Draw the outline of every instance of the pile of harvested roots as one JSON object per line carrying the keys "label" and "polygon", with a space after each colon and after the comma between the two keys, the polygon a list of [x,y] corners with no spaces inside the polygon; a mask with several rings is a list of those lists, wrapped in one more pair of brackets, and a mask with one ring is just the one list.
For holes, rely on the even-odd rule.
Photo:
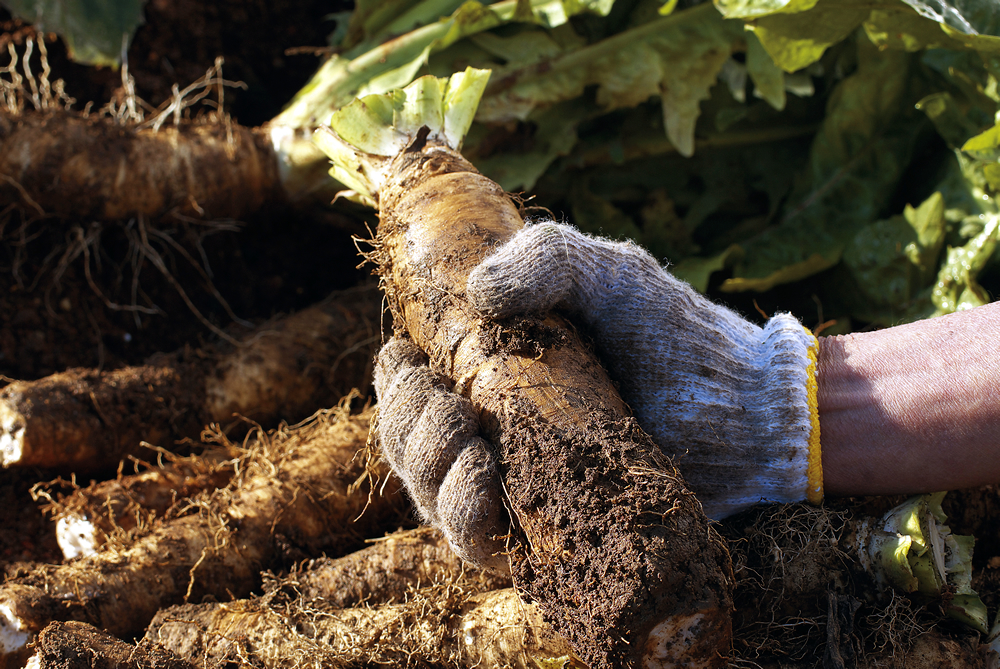
{"label": "pile of harvested roots", "polygon": [[[555,572],[568,556],[546,546],[545,508],[523,532],[538,540],[529,554],[513,546],[514,578],[474,570],[458,560],[438,532],[416,526],[407,501],[369,441],[371,362],[390,325],[381,292],[349,271],[337,283],[318,281],[294,302],[281,284],[300,267],[276,273],[270,283],[251,271],[220,287],[223,271],[253,266],[226,256],[248,236],[264,248],[278,240],[235,220],[321,236],[326,266],[357,263],[351,232],[364,228],[341,214],[303,204],[284,178],[266,128],[245,129],[221,112],[184,121],[182,91],[158,112],[140,118],[127,101],[87,116],[69,111],[46,70],[24,70],[28,39],[36,55],[46,39],[27,31],[6,43],[23,61],[0,72],[5,94],[0,119],[0,240],[5,246],[0,361],[7,374],[0,389],[0,460],[8,509],[41,509],[45,521],[3,525],[31,531],[17,552],[4,540],[5,581],[0,588],[0,667],[334,667],[387,666],[531,667],[608,666],[633,629],[612,640],[593,637],[593,612],[617,584],[574,576],[525,587],[541,563]],[[819,508],[800,505],[761,507],[710,527],[690,501],[678,514],[696,536],[685,545],[709,547],[685,561],[647,558],[674,571],[661,576],[715,584],[720,573],[729,589],[711,603],[732,609],[732,645],[712,648],[703,666],[780,667],[995,667],[985,636],[945,617],[950,599],[900,593],[876,581],[857,547],[859,528],[901,500],[855,500]],[[978,537],[972,583],[991,612],[1000,604],[1000,493],[990,488],[950,495],[945,504],[953,531]],[[269,285],[275,299],[298,307],[289,315],[255,314],[251,324],[234,315],[266,293]],[[422,309],[414,293],[395,285],[389,297],[409,315]],[[643,444],[642,432],[607,429],[608,442]],[[643,536],[651,546],[671,545],[664,520]],[[622,410],[609,381],[586,391]],[[98,332],[85,346],[46,332]],[[519,219],[511,199],[493,191],[503,216]],[[509,451],[525,479],[534,471],[524,452]],[[418,257],[387,270],[420,276]],[[216,89],[226,81],[212,69],[199,89]],[[337,235],[295,222],[314,215]],[[554,443],[563,437],[556,425],[534,433]],[[185,327],[154,338],[156,329],[170,329],[167,311]],[[502,372],[504,350],[481,353]],[[555,356],[568,358],[586,346],[574,340]],[[682,629],[697,646],[700,628]],[[400,202],[420,192],[400,187]],[[329,295],[302,304],[317,289]],[[123,348],[134,336],[145,348]],[[428,307],[428,323],[444,317]],[[604,559],[597,541],[592,563]]]}

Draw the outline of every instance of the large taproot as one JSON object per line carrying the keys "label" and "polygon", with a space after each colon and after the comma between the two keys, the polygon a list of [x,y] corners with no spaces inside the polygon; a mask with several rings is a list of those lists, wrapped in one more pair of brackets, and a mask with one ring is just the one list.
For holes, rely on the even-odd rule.
{"label": "large taproot", "polygon": [[[600,363],[572,326],[556,315],[507,321],[485,320],[465,298],[467,274],[494,248],[524,225],[516,205],[498,185],[482,175],[450,145],[445,131],[420,125],[392,156],[354,171],[355,185],[372,186],[361,194],[377,202],[380,218],[374,254],[397,330],[404,330],[429,356],[433,367],[450,377],[477,408],[488,437],[497,448],[512,515],[514,546],[510,554],[512,575],[520,592],[535,601],[556,630],[566,636],[581,659],[592,667],[724,667],[731,642],[731,569],[727,550],[674,467],[636,423]],[[396,129],[401,131],[407,93],[427,98],[428,81],[418,80],[422,89],[390,92],[388,100],[363,100],[371,107],[399,105]],[[455,77],[439,85],[446,91],[455,86]],[[364,173],[378,175],[378,179],[356,180]],[[319,143],[327,151],[331,137]]]}

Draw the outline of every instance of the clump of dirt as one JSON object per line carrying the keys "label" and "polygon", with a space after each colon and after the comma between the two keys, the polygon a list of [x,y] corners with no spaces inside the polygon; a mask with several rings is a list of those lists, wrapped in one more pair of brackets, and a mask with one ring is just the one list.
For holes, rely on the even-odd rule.
{"label": "clump of dirt", "polygon": [[[717,533],[694,526],[701,509],[692,493],[682,487],[680,476],[667,461],[649,465],[659,450],[632,419],[619,419],[595,410],[590,421],[573,434],[563,434],[541,418],[523,421],[521,432],[504,429],[505,477],[510,492],[516,519],[533,551],[514,551],[511,561],[515,585],[536,601],[548,620],[557,622],[590,667],[624,666],[644,653],[647,635],[655,626],[671,618],[703,613],[707,618],[687,657],[710,658],[719,650],[710,644],[727,637],[730,603],[727,592],[733,576],[722,567],[728,563],[725,544]],[[546,561],[559,559],[561,568],[555,570]],[[600,589],[584,586],[600,582]],[[636,645],[621,642],[628,637]]]}
{"label": "clump of dirt", "polygon": [[542,320],[535,318],[518,316],[501,321],[495,320],[486,321],[481,327],[480,338],[484,351],[488,356],[499,353],[518,354],[525,356],[537,357],[547,350],[559,348],[567,343],[568,339],[562,329],[553,327]]}
{"label": "clump of dirt", "polygon": [[130,645],[88,624],[74,621],[53,623],[39,635],[35,647],[39,666],[66,669],[193,669],[193,665],[154,643],[143,640],[136,646]]}

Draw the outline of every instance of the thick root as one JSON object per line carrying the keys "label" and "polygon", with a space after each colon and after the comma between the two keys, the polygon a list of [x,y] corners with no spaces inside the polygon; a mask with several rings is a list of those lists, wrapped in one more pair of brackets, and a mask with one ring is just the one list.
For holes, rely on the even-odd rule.
{"label": "thick root", "polygon": [[27,669],[193,669],[193,665],[170,652],[147,641],[141,641],[136,645],[126,643],[85,623],[69,621],[52,623],[40,633],[34,647],[34,655],[28,660]]}
{"label": "thick root", "polygon": [[272,608],[266,599],[220,604],[178,606],[161,612],[149,627],[146,638],[206,668],[249,657],[261,667],[280,669],[304,667],[358,667],[380,665],[403,667],[509,667],[536,669],[540,666],[580,666],[568,644],[552,631],[535,606],[522,602],[511,588],[468,597],[457,588],[441,587],[415,592],[407,603],[368,608],[337,610],[302,609],[292,605]]}
{"label": "thick root", "polygon": [[0,589],[0,626],[10,632],[4,642],[3,655],[22,653],[24,644],[51,621],[71,619],[86,621],[120,637],[139,633],[159,609],[175,603],[212,597],[220,601],[249,593],[259,582],[260,571],[270,565],[280,547],[301,549],[308,555],[324,550],[332,554],[345,554],[401,517],[402,500],[394,484],[381,497],[372,488],[363,458],[355,457],[366,445],[370,413],[348,417],[345,410],[321,416],[302,427],[270,435],[259,433],[231,486],[190,504],[193,514],[161,523],[125,550],[110,550],[61,566],[42,566],[15,574]]}
{"label": "thick root", "polygon": [[338,559],[322,558],[311,561],[306,568],[267,586],[267,590],[273,592],[280,588],[291,588],[303,601],[321,600],[325,607],[340,609],[363,605],[373,606],[404,601],[411,591],[428,585],[460,582],[466,591],[480,592],[511,587],[511,577],[478,570],[467,565],[454,553],[441,533],[433,528],[424,527],[391,534],[364,549]]}
{"label": "thick root", "polygon": [[156,131],[123,126],[109,118],[85,117],[63,111],[17,115],[0,112],[0,197],[9,202],[17,202],[39,213],[114,221],[137,217],[156,218],[172,212],[201,219],[239,219],[283,197],[275,155],[267,136],[230,122],[166,127]]}
{"label": "thick root", "polygon": [[224,344],[198,352],[183,351],[154,357],[148,365],[112,371],[70,370],[35,381],[15,381],[0,391],[0,465],[68,468],[78,473],[115,468],[123,456],[149,456],[141,441],[162,445],[183,437],[196,437],[206,424],[231,422],[235,413],[269,425],[280,419],[296,421],[323,407],[332,406],[353,388],[367,388],[371,378],[371,359],[379,342],[380,298],[374,287],[336,293],[323,303],[281,320],[258,327],[235,348]]}
{"label": "thick root", "polygon": [[[45,510],[56,521],[56,539],[66,559],[89,556],[97,553],[110,537],[126,538],[135,531],[141,531],[165,516],[177,503],[227,485],[235,472],[236,456],[234,452],[216,448],[197,456],[173,457],[170,462],[132,475],[120,475],[116,478],[80,488],[59,501],[51,501]],[[52,499],[51,494],[36,487],[32,492],[36,497],[43,496]]]}
{"label": "thick root", "polygon": [[498,447],[518,542],[511,559],[515,585],[535,602],[558,631],[570,639],[576,652],[591,666],[724,667],[730,647],[731,569],[725,545],[709,524],[697,500],[651,440],[637,425],[598,361],[573,328],[557,317],[497,322],[480,319],[465,297],[467,275],[493,246],[506,240],[524,224],[508,196],[454,151],[420,138],[392,161],[387,184],[378,193],[380,219],[375,253],[396,327],[405,331],[429,356],[433,367],[450,377],[475,406],[493,443]]}

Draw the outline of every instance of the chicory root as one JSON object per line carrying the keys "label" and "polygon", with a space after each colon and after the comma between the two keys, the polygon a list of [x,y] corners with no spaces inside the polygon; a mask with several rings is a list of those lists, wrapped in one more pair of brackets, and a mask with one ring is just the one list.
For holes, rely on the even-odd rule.
{"label": "chicory root", "polygon": [[248,656],[265,669],[307,666],[340,667],[394,666],[505,667],[536,669],[540,666],[581,666],[567,643],[546,624],[536,606],[523,603],[512,588],[468,596],[460,588],[438,587],[415,591],[407,602],[368,608],[332,609],[300,608],[294,602],[284,604],[263,598],[226,604],[185,605],[169,608],[157,615],[144,638],[208,669]]}
{"label": "chicory root", "polygon": [[140,442],[168,446],[182,437],[196,437],[207,423],[231,423],[235,413],[264,424],[299,420],[319,409],[333,405],[353,388],[370,385],[372,355],[380,339],[380,296],[374,287],[338,292],[320,304],[279,320],[261,325],[234,346],[224,343],[198,351],[183,351],[155,356],[146,365],[104,372],[76,368],[34,381],[16,381],[0,390],[0,463],[4,466],[63,468],[80,473],[114,469],[125,456],[149,457],[150,453]]}
{"label": "chicory root", "polygon": [[50,491],[53,485],[35,487],[31,492],[36,499],[44,498],[50,500],[43,510],[51,515],[56,523],[56,540],[66,560],[95,554],[111,536],[119,537],[150,526],[155,520],[163,518],[173,506],[203,492],[225,487],[233,476],[237,460],[234,452],[214,447],[198,455],[182,457],[170,455],[168,462],[131,475],[125,475],[79,488],[57,500]]}
{"label": "chicory root", "polygon": [[75,621],[53,622],[39,634],[34,646],[34,655],[28,660],[27,669],[193,669],[193,665],[164,649],[146,641],[141,641],[134,646],[88,624]]}
{"label": "chicory root", "polygon": [[510,563],[515,584],[590,667],[724,666],[731,644],[731,569],[727,549],[675,468],[637,424],[593,352],[567,322],[556,315],[499,322],[482,319],[465,297],[468,273],[492,250],[524,225],[513,199],[464,159],[457,150],[485,84],[482,74],[469,70],[446,81],[424,76],[402,91],[366,97],[334,113],[329,132],[317,134],[316,142],[338,165],[333,172],[367,201],[378,205],[380,220],[373,254],[398,334],[408,336],[429,355],[431,366],[449,377],[479,412],[486,435],[497,448],[514,527]]}
{"label": "chicory root", "polygon": [[191,514],[160,523],[130,546],[104,550],[98,554],[62,565],[37,565],[14,574],[0,589],[0,628],[2,643],[0,667],[6,656],[22,653],[25,644],[52,620],[84,620],[120,637],[141,633],[157,611],[169,605],[211,597],[223,601],[248,594],[260,581],[259,575],[285,547],[295,547],[311,555],[323,551],[337,556],[358,547],[365,537],[380,535],[388,524],[399,522],[404,505],[391,480],[381,496],[372,486],[371,473],[358,453],[366,444],[371,411],[348,417],[346,408],[319,415],[303,426],[268,434],[259,431],[248,440],[249,449],[230,487],[191,502]]}
{"label": "chicory root", "polygon": [[39,213],[112,221],[138,217],[155,218],[170,212],[201,219],[239,219],[282,197],[277,160],[267,135],[231,123],[206,123],[164,127],[156,131],[124,126],[107,117],[84,117],[68,111],[16,114],[0,112],[0,195]]}

